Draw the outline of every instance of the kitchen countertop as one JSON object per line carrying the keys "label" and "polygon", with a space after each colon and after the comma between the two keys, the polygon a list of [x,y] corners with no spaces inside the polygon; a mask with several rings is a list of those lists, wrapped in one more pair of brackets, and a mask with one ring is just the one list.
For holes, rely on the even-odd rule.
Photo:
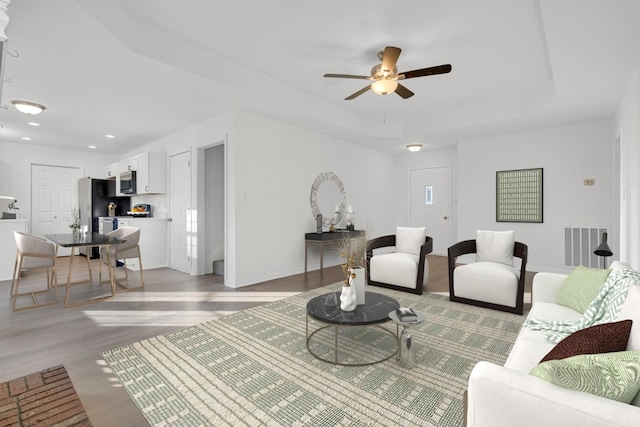
{"label": "kitchen countertop", "polygon": [[123,220],[160,220],[165,221],[168,219],[165,217],[152,217],[132,216],[118,216],[114,217],[99,217],[99,219],[111,219],[115,218]]}

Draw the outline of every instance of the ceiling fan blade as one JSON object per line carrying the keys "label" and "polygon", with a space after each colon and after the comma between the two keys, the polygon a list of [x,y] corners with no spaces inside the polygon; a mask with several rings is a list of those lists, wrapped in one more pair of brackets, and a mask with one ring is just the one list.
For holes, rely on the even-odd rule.
{"label": "ceiling fan blade", "polygon": [[382,59],[381,71],[385,72],[392,73],[396,65],[398,59],[401,52],[400,48],[389,46],[387,46],[384,51]]}
{"label": "ceiling fan blade", "polygon": [[370,85],[369,85],[347,97],[345,100],[351,100],[363,94],[372,88],[371,87]]}
{"label": "ceiling fan blade", "polygon": [[369,76],[349,75],[347,74],[324,74],[324,77],[331,78],[342,78],[361,79],[366,79],[371,80],[371,77]]}
{"label": "ceiling fan blade", "polygon": [[400,73],[399,72],[399,76],[404,74],[404,79],[433,75],[449,73],[452,69],[451,64],[447,64],[443,65],[426,68]]}
{"label": "ceiling fan blade", "polygon": [[403,99],[407,99],[415,94],[410,90],[404,86],[400,84],[398,84],[397,89],[396,87],[395,93],[402,97]]}

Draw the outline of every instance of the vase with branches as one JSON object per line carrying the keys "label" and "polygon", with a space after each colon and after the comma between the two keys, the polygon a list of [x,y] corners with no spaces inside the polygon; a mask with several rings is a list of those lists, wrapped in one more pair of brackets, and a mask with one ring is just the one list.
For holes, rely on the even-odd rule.
{"label": "vase with branches", "polygon": [[344,232],[338,242],[338,250],[343,260],[342,268],[344,276],[343,286],[347,287],[356,286],[356,291],[358,304],[364,304],[364,283],[366,263],[367,240],[368,232],[359,231],[357,232]]}
{"label": "vase with branches", "polygon": [[72,233],[78,233],[81,227],[80,220],[80,215],[79,210],[77,207],[72,209],[69,227],[71,229]]}

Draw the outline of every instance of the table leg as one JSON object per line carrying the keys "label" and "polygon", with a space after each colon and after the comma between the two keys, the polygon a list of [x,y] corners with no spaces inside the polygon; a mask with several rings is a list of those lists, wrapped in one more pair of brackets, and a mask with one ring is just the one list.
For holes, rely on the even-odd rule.
{"label": "table leg", "polygon": [[88,248],[88,249],[86,252],[87,267],[88,267],[90,281],[93,282],[92,272],[90,263],[91,249],[92,248]]}
{"label": "table leg", "polygon": [[69,268],[67,280],[67,284],[65,294],[65,300],[64,302],[65,306],[68,306],[68,300],[69,292],[71,284],[72,273],[76,247],[72,247],[71,250],[69,265]]}
{"label": "table leg", "polygon": [[405,368],[410,369],[414,367],[416,363],[415,351],[413,347],[412,341],[412,337],[411,332],[408,326],[403,325],[403,330],[400,338],[399,347],[399,365]]}
{"label": "table leg", "polygon": [[304,255],[305,263],[305,275],[307,272],[307,263],[308,245],[308,241],[305,241],[305,251]]}
{"label": "table leg", "polygon": [[323,273],[323,264],[324,246],[324,242],[320,242],[320,274],[322,277]]}
{"label": "table leg", "polygon": [[335,362],[337,365],[338,361],[338,326],[335,326],[334,329],[335,329],[334,336],[334,342],[335,358]]}
{"label": "table leg", "polygon": [[111,269],[110,247],[110,246],[111,245],[107,245],[106,247],[107,257],[107,265],[109,270],[111,291],[111,295],[115,297],[116,289],[116,280],[115,276],[116,272],[116,260],[114,260],[114,264],[113,271]]}

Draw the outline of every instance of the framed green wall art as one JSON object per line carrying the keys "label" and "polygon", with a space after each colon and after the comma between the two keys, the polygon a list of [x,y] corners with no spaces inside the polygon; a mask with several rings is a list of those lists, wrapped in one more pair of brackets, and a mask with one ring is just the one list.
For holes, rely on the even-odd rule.
{"label": "framed green wall art", "polygon": [[527,169],[504,171],[496,171],[496,222],[512,222],[543,223],[543,168],[536,168],[534,169]]}

